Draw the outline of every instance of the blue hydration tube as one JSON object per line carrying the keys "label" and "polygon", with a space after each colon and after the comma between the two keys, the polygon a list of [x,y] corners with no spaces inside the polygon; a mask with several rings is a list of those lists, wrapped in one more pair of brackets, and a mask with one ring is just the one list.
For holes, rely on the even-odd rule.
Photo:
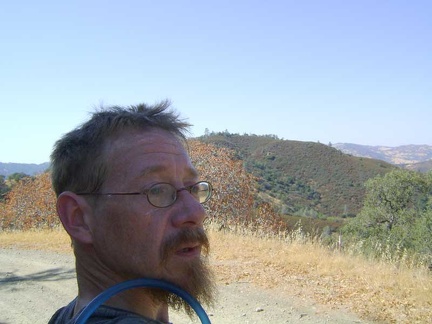
{"label": "blue hydration tube", "polygon": [[83,310],[75,320],[73,324],[84,324],[97,308],[114,295],[128,289],[143,287],[148,288],[158,288],[163,289],[175,294],[185,300],[192,308],[200,319],[202,324],[211,324],[211,323],[205,311],[197,300],[188,293],[180,288],[166,281],[155,279],[142,278],[140,279],[135,279],[126,281],[115,285],[102,292],[91,301]]}

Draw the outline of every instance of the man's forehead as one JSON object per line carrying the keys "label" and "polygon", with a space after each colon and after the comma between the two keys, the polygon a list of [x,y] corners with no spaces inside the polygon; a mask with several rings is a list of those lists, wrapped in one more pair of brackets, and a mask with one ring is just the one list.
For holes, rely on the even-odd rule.
{"label": "man's forehead", "polygon": [[108,159],[114,159],[117,165],[130,165],[140,160],[139,164],[145,169],[141,172],[147,174],[152,173],[163,172],[163,169],[167,169],[170,164],[175,160],[177,164],[181,163],[186,169],[190,169],[188,173],[195,175],[196,171],[193,166],[185,146],[181,141],[169,132],[161,130],[162,131],[133,132],[124,134],[112,140],[111,145],[107,143]]}
{"label": "man's forehead", "polygon": [[143,150],[143,154],[164,154],[181,155],[185,155],[186,151],[183,146],[178,143],[162,142],[158,142],[156,146],[155,143],[151,143],[146,141],[142,141],[144,142],[139,143],[140,146]]}
{"label": "man's forehead", "polygon": [[113,139],[108,146],[112,149],[124,149],[140,147],[143,153],[159,153],[180,154],[185,154],[186,151],[183,143],[176,137],[167,131],[156,129],[151,131],[139,132],[127,132]]}
{"label": "man's forehead", "polygon": [[[149,176],[147,175],[162,173],[169,169],[165,165],[161,164],[155,164],[153,165],[147,166],[142,170],[141,175],[142,176]],[[185,172],[191,177],[195,177],[199,176],[197,170],[191,165],[189,165],[185,167],[184,172]]]}

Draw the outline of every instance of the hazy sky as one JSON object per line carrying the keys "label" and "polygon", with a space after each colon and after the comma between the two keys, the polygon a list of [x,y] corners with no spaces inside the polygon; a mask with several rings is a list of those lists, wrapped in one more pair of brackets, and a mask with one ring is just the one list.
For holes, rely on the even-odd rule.
{"label": "hazy sky", "polygon": [[274,134],[284,139],[305,141],[394,146],[409,144],[432,144],[432,1],[383,0],[335,1],[328,0],[302,1],[180,1],[106,1],[24,1],[3,1],[0,7],[0,119],[0,162],[40,163],[48,161],[52,146],[59,137],[84,121],[96,105],[128,105],[142,102],[153,103],[169,97],[177,110],[194,125],[193,134],[199,137],[207,127],[210,131],[228,131],[233,133]]}

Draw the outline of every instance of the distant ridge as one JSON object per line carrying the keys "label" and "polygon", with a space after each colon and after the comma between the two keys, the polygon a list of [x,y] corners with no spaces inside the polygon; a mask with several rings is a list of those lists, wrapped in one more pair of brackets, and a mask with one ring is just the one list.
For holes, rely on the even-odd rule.
{"label": "distant ridge", "polygon": [[24,173],[31,176],[45,172],[50,166],[49,162],[38,164],[13,163],[4,163],[0,162],[0,175],[6,176],[6,177],[12,174],[17,173]]}
{"label": "distant ridge", "polygon": [[424,173],[429,171],[432,170],[432,159],[427,161],[410,164],[403,165],[404,168],[407,169]]}
{"label": "distant ridge", "polygon": [[338,143],[331,145],[335,148],[346,154],[348,154],[359,157],[366,157],[381,160],[393,164],[401,166],[407,166],[428,161],[432,159],[432,146],[428,145],[406,145],[394,147],[384,146],[372,146],[347,143]]}

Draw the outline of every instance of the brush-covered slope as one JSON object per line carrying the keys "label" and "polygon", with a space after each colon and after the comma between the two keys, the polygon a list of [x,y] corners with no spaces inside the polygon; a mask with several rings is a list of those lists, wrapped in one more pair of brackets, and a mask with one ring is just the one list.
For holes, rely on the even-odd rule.
{"label": "brush-covered slope", "polygon": [[284,140],[279,139],[275,136],[242,135],[225,133],[219,133],[201,137],[199,140],[235,150],[239,158],[243,160],[247,170],[257,176],[257,180],[262,199],[273,202],[284,214],[296,214],[304,216],[315,216],[319,214],[343,217],[356,215],[362,206],[365,191],[363,185],[366,180],[379,174],[384,174],[396,167],[380,160],[350,156],[332,147],[318,143]]}

